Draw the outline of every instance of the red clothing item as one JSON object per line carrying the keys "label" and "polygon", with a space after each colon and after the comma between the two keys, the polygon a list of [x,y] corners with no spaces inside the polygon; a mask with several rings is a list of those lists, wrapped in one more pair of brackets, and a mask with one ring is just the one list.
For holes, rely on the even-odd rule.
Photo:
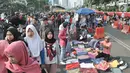
{"label": "red clothing item", "polygon": [[78,62],[76,63],[74,63],[66,65],[66,70],[70,70],[73,69],[81,67],[80,66]]}
{"label": "red clothing item", "polygon": [[101,61],[103,62],[99,62],[101,63],[94,66],[97,68],[97,69],[105,71],[106,70],[111,66],[108,65],[110,64],[105,61]]}
{"label": "red clothing item", "polygon": [[3,40],[1,40],[0,43],[0,73],[7,73],[7,69],[5,67],[5,63],[4,63],[6,59],[5,54],[4,56],[4,51],[9,44],[7,41]]}
{"label": "red clothing item", "polygon": [[48,46],[46,47],[47,53],[47,58],[49,55],[49,59],[51,62],[56,55],[56,50],[53,50],[52,47],[53,44],[45,44]]}
{"label": "red clothing item", "polygon": [[29,73],[41,73],[40,65],[39,65],[37,61],[35,61],[31,58],[29,56],[27,50],[28,49],[25,44],[25,43],[21,41],[16,41],[18,42],[14,42],[9,45],[5,51],[5,53],[7,56],[10,55],[14,57],[18,62],[18,64],[13,64],[9,62],[11,61],[6,62],[5,65],[6,63],[6,68],[10,70],[11,72],[16,73],[24,73],[22,72]]}
{"label": "red clothing item", "polygon": [[73,20],[71,17],[70,20],[71,25]]}
{"label": "red clothing item", "polygon": [[58,35],[60,42],[60,46],[65,47],[66,45],[67,40],[66,36],[67,38],[66,34],[67,28],[63,28],[65,29],[59,31],[59,35]]}
{"label": "red clothing item", "polygon": [[104,16],[104,21],[106,21],[107,20],[107,16],[105,14]]}

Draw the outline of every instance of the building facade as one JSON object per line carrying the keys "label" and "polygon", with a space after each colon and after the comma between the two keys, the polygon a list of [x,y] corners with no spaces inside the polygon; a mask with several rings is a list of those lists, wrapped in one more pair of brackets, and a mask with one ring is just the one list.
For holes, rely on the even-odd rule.
{"label": "building facade", "polygon": [[59,0],[49,0],[49,4],[54,5],[59,5]]}
{"label": "building facade", "polygon": [[68,2],[67,6],[69,7],[66,8],[71,8],[80,7],[84,5],[84,0],[67,0],[67,4]]}
{"label": "building facade", "polygon": [[78,7],[79,7],[83,6],[84,2],[84,0],[50,0],[48,1],[52,4],[50,5],[59,5],[67,9]]}

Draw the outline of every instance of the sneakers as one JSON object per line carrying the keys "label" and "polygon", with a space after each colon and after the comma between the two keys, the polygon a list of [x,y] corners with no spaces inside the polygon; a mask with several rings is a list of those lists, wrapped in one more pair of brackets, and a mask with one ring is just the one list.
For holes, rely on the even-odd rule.
{"label": "sneakers", "polygon": [[59,63],[62,65],[66,65],[66,63],[62,61]]}

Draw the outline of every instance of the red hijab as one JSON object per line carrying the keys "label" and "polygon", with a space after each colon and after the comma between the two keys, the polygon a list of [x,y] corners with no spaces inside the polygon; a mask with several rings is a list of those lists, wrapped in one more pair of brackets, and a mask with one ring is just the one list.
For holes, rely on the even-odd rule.
{"label": "red hijab", "polygon": [[11,72],[16,73],[24,73],[22,72],[29,73],[41,73],[41,70],[39,65],[38,62],[34,61],[33,59],[29,57],[27,50],[28,49],[24,43],[25,42],[20,41],[14,42],[9,45],[5,51],[6,56],[7,55],[10,55],[14,57],[14,59],[15,57],[18,62],[18,64],[12,64],[8,61],[7,63],[6,61],[6,68],[10,70]]}
{"label": "red hijab", "polygon": [[5,48],[10,44],[6,41],[4,40],[1,40],[0,43],[0,73],[7,73],[6,66],[5,68],[5,63],[4,63],[6,58],[4,54],[4,52]]}

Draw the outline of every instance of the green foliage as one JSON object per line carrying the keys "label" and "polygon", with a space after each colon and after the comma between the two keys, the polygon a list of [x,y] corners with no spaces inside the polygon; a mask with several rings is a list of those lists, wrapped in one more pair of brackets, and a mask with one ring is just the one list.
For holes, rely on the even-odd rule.
{"label": "green foliage", "polygon": [[127,12],[130,12],[130,7],[128,7],[127,10]]}
{"label": "green foliage", "polygon": [[28,7],[33,7],[35,11],[36,10],[40,10],[38,9],[43,10],[45,5],[48,5],[48,0],[27,0],[28,4],[28,6],[26,7],[30,8]]}
{"label": "green foliage", "polygon": [[98,8],[97,9],[97,10],[102,11],[102,8],[100,7]]}
{"label": "green foliage", "polygon": [[5,12],[9,14],[13,12],[21,10],[22,11],[26,11],[27,9],[25,8],[28,8],[24,5],[19,3],[12,3],[11,0],[0,0],[0,12]]}
{"label": "green foliage", "polygon": [[118,9],[115,7],[111,7],[106,10],[108,11],[116,11]]}
{"label": "green foliage", "polygon": [[44,9],[45,4],[46,5],[48,5],[48,0],[27,0],[27,4],[28,2],[27,6],[22,4],[16,3],[11,3],[12,0],[0,0],[0,14],[2,12],[6,12],[10,13],[21,10],[22,11],[26,11],[24,12],[29,11],[41,10],[45,10],[49,9],[45,7]]}
{"label": "green foliage", "polygon": [[93,0],[93,3],[91,4],[95,5],[99,5],[101,0]]}
{"label": "green foliage", "polygon": [[93,0],[92,4],[98,5],[101,4],[107,4],[111,2],[113,0]]}

